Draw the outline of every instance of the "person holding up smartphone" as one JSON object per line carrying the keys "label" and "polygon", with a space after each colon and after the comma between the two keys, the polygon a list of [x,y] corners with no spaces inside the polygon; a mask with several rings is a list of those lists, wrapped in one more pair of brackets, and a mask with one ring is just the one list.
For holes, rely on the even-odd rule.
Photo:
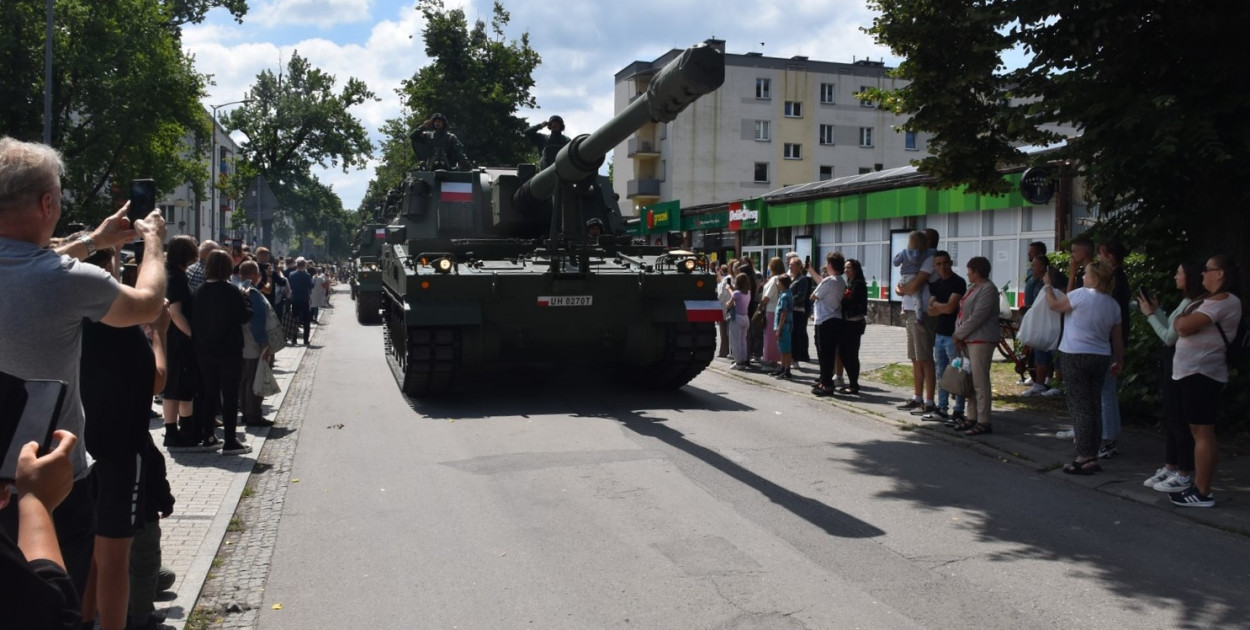
{"label": "person holding up smartphone", "polygon": [[[79,628],[81,620],[78,595],[67,573],[51,515],[67,496],[74,483],[70,456],[78,441],[72,433],[58,430],[53,434],[58,446],[49,453],[39,457],[39,444],[33,441],[23,446],[17,464],[16,487],[19,534],[15,542],[7,533],[0,531],[0,619],[0,628]],[[0,509],[7,507],[12,497],[9,484],[0,486]]]}
{"label": "person holding up smartphone", "polygon": [[[55,148],[0,137],[0,214],[0,370],[26,380],[55,380],[68,384],[57,428],[82,436],[86,424],[79,389],[79,373],[83,319],[124,327],[154,320],[164,305],[165,280],[164,257],[165,221],[158,210],[133,224],[127,217],[128,203],[87,235],[52,249],[46,249],[61,217],[61,179],[65,171],[63,160]],[[67,570],[80,592],[85,587],[94,537],[93,504],[89,485],[87,458],[83,443],[79,440],[68,455],[73,466],[74,487],[55,514],[54,521]],[[105,270],[79,262],[99,248],[116,247],[137,237],[143,237],[147,250],[134,288],[122,286]],[[18,516],[15,507],[0,510],[0,528],[16,537]]]}

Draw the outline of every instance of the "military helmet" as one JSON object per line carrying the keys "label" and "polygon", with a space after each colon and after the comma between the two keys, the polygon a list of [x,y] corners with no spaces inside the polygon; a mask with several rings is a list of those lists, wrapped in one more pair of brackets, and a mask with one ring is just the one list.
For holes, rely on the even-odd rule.
{"label": "military helmet", "polygon": [[604,226],[602,221],[598,218],[590,218],[586,223],[587,230],[593,226],[597,226],[602,229]]}
{"label": "military helmet", "polygon": [[431,121],[436,120],[442,120],[446,125],[447,121],[445,116],[441,113],[434,113],[430,118]]}
{"label": "military helmet", "polygon": [[553,124],[558,123],[563,126],[565,124],[561,116],[557,115],[552,115],[547,121],[549,125]]}

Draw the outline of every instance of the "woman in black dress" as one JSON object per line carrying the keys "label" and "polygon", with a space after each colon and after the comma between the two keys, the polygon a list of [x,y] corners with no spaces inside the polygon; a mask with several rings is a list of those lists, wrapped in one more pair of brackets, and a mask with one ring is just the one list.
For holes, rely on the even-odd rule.
{"label": "woman in black dress", "polygon": [[839,355],[847,377],[847,385],[840,391],[847,394],[857,394],[859,390],[858,380],[860,371],[860,363],[859,354],[862,337],[866,329],[866,318],[868,305],[867,290],[861,263],[854,259],[848,259],[845,268],[846,287],[842,303],[842,314],[845,322],[842,328],[842,338],[839,344]]}
{"label": "woman in black dress", "polygon": [[239,442],[236,436],[240,380],[243,366],[243,326],[250,321],[252,312],[250,301],[239,289],[229,282],[233,269],[233,261],[229,254],[221,250],[210,253],[205,265],[205,282],[195,293],[196,308],[192,321],[196,356],[203,385],[202,418],[205,444],[217,445],[214,417],[220,409],[224,430],[223,455],[247,454],[251,448]]}
{"label": "woman in black dress", "polygon": [[164,446],[172,450],[189,450],[200,446],[203,440],[193,419],[193,401],[199,387],[199,379],[194,354],[190,321],[193,311],[193,299],[185,270],[198,259],[198,247],[194,238],[186,235],[180,235],[171,240],[166,257],[167,286],[166,297],[169,303],[170,322],[167,331],[166,359],[167,377],[163,393],[163,413],[165,425]]}

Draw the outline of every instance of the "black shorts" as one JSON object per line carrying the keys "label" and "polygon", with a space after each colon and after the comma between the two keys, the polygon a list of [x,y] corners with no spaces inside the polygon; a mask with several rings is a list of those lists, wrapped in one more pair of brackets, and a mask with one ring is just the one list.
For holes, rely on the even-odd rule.
{"label": "black shorts", "polygon": [[167,374],[162,396],[167,399],[177,401],[193,401],[200,388],[200,378],[194,357],[190,351],[180,351],[167,354]]}
{"label": "black shorts", "polygon": [[143,476],[142,454],[132,454],[97,460],[92,468],[96,497],[97,535],[110,538],[131,538],[143,524],[142,503],[145,490]]}
{"label": "black shorts", "polygon": [[1180,407],[1187,423],[1191,425],[1211,425],[1215,424],[1218,414],[1221,393],[1225,384],[1200,374],[1195,374],[1183,378],[1176,381],[1179,391]]}

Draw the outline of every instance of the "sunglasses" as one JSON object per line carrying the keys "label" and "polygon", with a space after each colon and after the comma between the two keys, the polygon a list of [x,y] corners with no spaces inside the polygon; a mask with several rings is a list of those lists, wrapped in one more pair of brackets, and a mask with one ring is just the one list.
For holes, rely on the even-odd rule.
{"label": "sunglasses", "polygon": [[1212,272],[1219,271],[1223,271],[1223,269],[1219,268],[1213,268],[1207,267],[1202,270],[1202,273]]}

